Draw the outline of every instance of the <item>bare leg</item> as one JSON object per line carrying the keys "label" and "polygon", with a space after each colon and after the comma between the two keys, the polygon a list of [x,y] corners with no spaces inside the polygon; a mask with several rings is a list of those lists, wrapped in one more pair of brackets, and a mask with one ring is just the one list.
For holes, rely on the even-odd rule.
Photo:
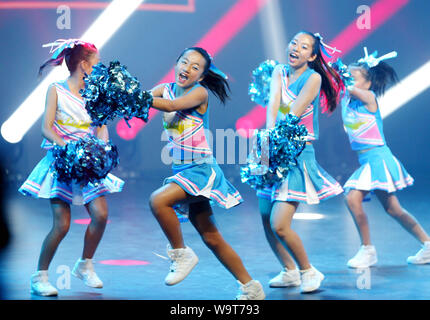
{"label": "bare leg", "polygon": [[239,256],[223,238],[216,226],[213,217],[212,210],[208,201],[199,202],[190,204],[190,221],[199,233],[207,247],[215,254],[218,259],[233,275],[233,276],[243,284],[245,284],[252,280],[252,279],[245,268]]}
{"label": "bare leg", "polygon": [[271,226],[274,232],[279,239],[282,244],[287,248],[292,255],[302,271],[311,268],[308,258],[301,240],[295,231],[291,229],[291,224],[293,216],[298,206],[298,202],[282,202],[276,201],[273,206],[272,210],[271,219]]}
{"label": "bare leg", "polygon": [[368,192],[360,190],[351,190],[346,197],[346,203],[349,210],[359,233],[362,245],[371,245],[370,234],[369,226],[367,216],[363,209],[362,203],[364,198]]}
{"label": "bare leg", "polygon": [[259,208],[265,233],[266,238],[272,250],[282,266],[287,268],[288,270],[292,270],[296,269],[296,265],[293,259],[284,246],[275,235],[272,230],[270,222],[270,218],[272,210],[273,203],[269,200],[259,198]]}
{"label": "bare leg", "polygon": [[150,199],[150,206],[151,210],[169,241],[172,248],[174,249],[185,248],[180,223],[173,208],[174,205],[186,200],[189,196],[180,186],[174,183],[170,183],[152,192]]}
{"label": "bare leg", "polygon": [[48,270],[50,264],[60,243],[68,232],[70,225],[70,206],[65,202],[59,199],[51,199],[50,201],[53,214],[53,224],[52,228],[46,237],[42,245],[42,246],[38,263],[38,270]]}
{"label": "bare leg", "polygon": [[395,195],[378,189],[375,193],[383,206],[387,213],[397,221],[406,230],[414,236],[418,240],[422,243],[430,241],[429,237],[422,227],[413,216],[400,205],[398,199]]}
{"label": "bare leg", "polygon": [[108,214],[108,210],[106,200],[104,195],[93,200],[85,206],[91,218],[91,223],[89,224],[85,234],[84,246],[82,255],[82,259],[92,259],[100,241],[102,237],[106,226]]}

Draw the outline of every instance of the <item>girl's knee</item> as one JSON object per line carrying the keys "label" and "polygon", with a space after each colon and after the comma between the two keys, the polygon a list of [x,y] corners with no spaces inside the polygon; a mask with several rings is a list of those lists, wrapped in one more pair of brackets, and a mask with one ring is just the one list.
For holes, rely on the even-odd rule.
{"label": "girl's knee", "polygon": [[278,237],[283,238],[288,237],[288,236],[291,232],[292,231],[290,226],[284,224],[276,223],[272,221],[271,220],[271,225],[270,225],[272,230]]}
{"label": "girl's knee", "polygon": [[156,214],[159,209],[163,207],[168,206],[169,204],[168,198],[164,195],[164,193],[158,190],[155,190],[151,195],[149,199],[149,205],[154,214]]}
{"label": "girl's knee", "polygon": [[163,203],[162,194],[161,195],[158,191],[154,191],[150,196],[149,201],[149,205],[154,214],[157,210],[157,209],[161,207]]}
{"label": "girl's knee", "polygon": [[355,193],[351,192],[350,192],[346,195],[345,200],[349,208],[352,210],[359,208],[362,206],[362,197]]}
{"label": "girl's knee", "polygon": [[402,217],[405,213],[402,208],[398,208],[393,206],[387,206],[386,205],[385,210],[390,216],[394,218],[398,218]]}
{"label": "girl's knee", "polygon": [[53,228],[53,232],[57,234],[60,238],[64,238],[68,232],[70,228],[70,221],[66,220],[68,219],[64,219],[58,223],[55,224]]}
{"label": "girl's knee", "polygon": [[206,233],[202,235],[202,238],[206,246],[210,248],[210,249],[214,249],[220,246],[224,241],[222,237],[219,233],[215,233],[211,232],[212,233]]}
{"label": "girl's knee", "polygon": [[106,224],[108,217],[108,209],[106,201],[103,199],[99,199],[90,203],[89,207],[87,207],[91,217],[91,221],[98,224]]}
{"label": "girl's knee", "polygon": [[108,215],[108,211],[106,210],[96,210],[98,211],[94,212],[91,218],[92,222],[94,222],[98,225],[103,225],[107,223]]}

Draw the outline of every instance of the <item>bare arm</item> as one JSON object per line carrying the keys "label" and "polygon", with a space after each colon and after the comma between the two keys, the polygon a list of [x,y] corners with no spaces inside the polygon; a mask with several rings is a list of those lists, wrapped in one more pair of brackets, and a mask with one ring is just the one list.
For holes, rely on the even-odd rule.
{"label": "bare arm", "polygon": [[198,107],[207,102],[208,98],[208,93],[206,89],[202,87],[198,87],[188,94],[184,95],[172,100],[162,98],[154,96],[153,101],[153,108],[166,112],[170,112],[187,109],[195,107]]}
{"label": "bare arm", "polygon": [[281,99],[282,80],[281,79],[281,66],[276,66],[272,74],[272,78],[270,86],[270,94],[269,101],[266,112],[266,129],[272,128],[275,126],[276,122],[277,115],[279,110]]}
{"label": "bare arm", "polygon": [[311,102],[316,98],[319,93],[321,85],[321,76],[317,73],[313,73],[309,78],[304,85],[296,99],[292,104],[291,107],[292,112],[298,117],[302,115]]}
{"label": "bare arm", "polygon": [[347,88],[350,94],[364,103],[366,108],[371,112],[376,112],[378,108],[375,95],[372,91],[358,88],[351,86]]}
{"label": "bare arm", "polygon": [[155,87],[151,89],[151,90],[153,97],[162,97],[163,95],[164,88],[164,84],[160,84]]}
{"label": "bare arm", "polygon": [[43,115],[42,126],[42,135],[49,141],[58,145],[63,146],[67,143],[53,130],[53,126],[55,119],[57,107],[57,95],[56,90],[54,85],[51,85],[48,90],[46,98],[45,111]]}
{"label": "bare arm", "polygon": [[97,127],[97,138],[98,138],[106,142],[109,140],[109,135],[108,130],[106,125],[101,126],[103,127]]}

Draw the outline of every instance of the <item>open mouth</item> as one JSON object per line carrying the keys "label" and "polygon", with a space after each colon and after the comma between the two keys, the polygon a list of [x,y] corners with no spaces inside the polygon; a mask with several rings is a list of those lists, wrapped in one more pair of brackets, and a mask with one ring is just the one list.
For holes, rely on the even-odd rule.
{"label": "open mouth", "polygon": [[180,74],[179,72],[178,78],[181,83],[182,83],[188,80],[188,77],[185,73],[181,72]]}
{"label": "open mouth", "polygon": [[294,62],[298,60],[299,58],[299,56],[298,55],[294,53],[290,53],[289,56],[289,60],[292,62]]}

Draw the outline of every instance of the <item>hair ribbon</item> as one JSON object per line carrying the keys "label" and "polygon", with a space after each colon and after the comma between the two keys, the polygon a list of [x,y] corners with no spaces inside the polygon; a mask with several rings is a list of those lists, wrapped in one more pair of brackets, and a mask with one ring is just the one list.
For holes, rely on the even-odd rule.
{"label": "hair ribbon", "polygon": [[[337,52],[341,53],[342,51],[334,47],[332,47],[323,42],[323,38],[319,33],[315,33],[314,36],[319,39],[321,45],[321,49],[326,56],[330,58],[332,58],[332,55],[336,53]],[[332,51],[331,54],[326,50],[328,49]]]}
{"label": "hair ribbon", "polygon": [[50,52],[50,53],[52,53],[51,59],[57,59],[65,49],[69,48],[73,48],[77,45],[84,45],[89,43],[85,42],[79,39],[59,39],[55,41],[54,42],[42,45],[42,47],[51,47]]}
{"label": "hair ribbon", "polygon": [[382,56],[378,58],[376,57],[378,53],[379,52],[375,51],[371,54],[369,56],[368,52],[367,47],[364,47],[364,50],[365,56],[357,61],[360,63],[366,63],[370,69],[371,68],[377,66],[381,61],[391,59],[397,57],[397,52],[393,51]]}

